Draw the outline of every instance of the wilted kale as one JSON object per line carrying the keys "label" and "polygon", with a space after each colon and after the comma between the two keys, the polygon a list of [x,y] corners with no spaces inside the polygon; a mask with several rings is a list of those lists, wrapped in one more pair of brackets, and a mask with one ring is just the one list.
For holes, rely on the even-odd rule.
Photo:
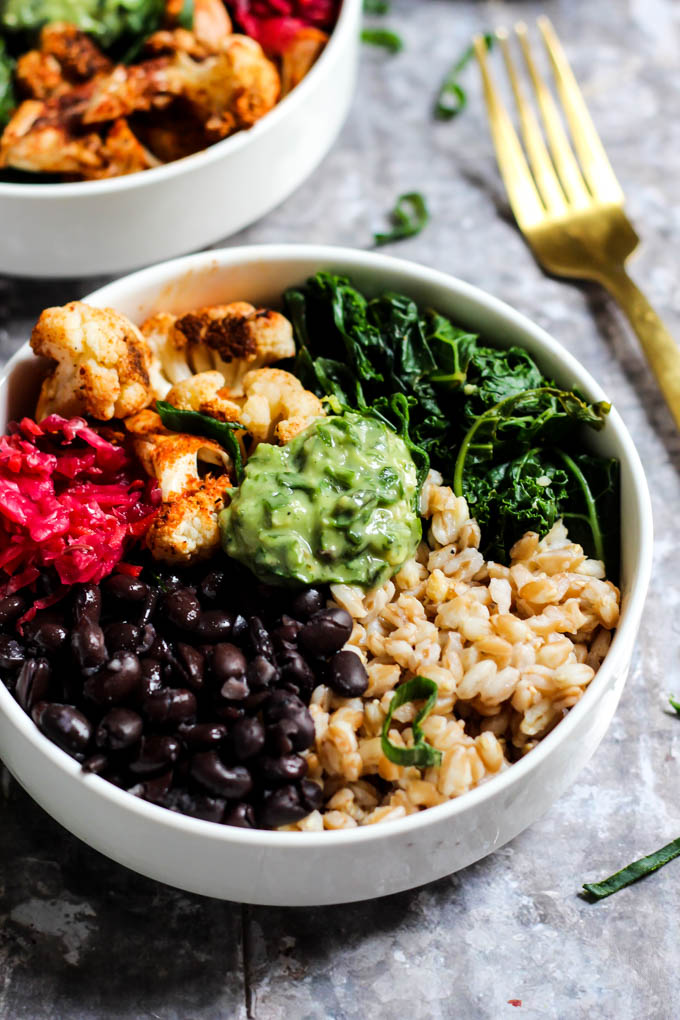
{"label": "wilted kale", "polygon": [[544,376],[528,352],[518,347],[499,349],[481,344],[478,336],[458,327],[437,312],[421,309],[411,298],[389,292],[369,300],[345,278],[320,272],[302,287],[290,289],[285,296],[286,310],[294,325],[298,349],[294,371],[309,389],[333,400],[335,407],[350,407],[385,419],[408,441],[422,480],[430,462],[459,495],[465,495],[481,527],[485,554],[506,561],[512,544],[529,529],[545,534],[559,518],[564,518],[573,539],[583,544],[589,554],[606,559],[610,575],[616,574],[618,549],[618,462],[585,454],[578,424],[601,429],[610,405],[588,403],[577,392],[562,390]]}
{"label": "wilted kale", "polygon": [[16,104],[16,100],[14,92],[13,81],[14,62],[7,52],[6,45],[4,40],[0,35],[0,130],[9,121],[12,112]]}

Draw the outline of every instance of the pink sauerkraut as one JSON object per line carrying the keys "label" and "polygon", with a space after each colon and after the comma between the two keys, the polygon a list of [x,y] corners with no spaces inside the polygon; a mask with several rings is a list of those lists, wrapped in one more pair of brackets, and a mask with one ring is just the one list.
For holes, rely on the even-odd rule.
{"label": "pink sauerkraut", "polygon": [[44,568],[53,567],[64,587],[77,582],[98,581],[110,573],[122,559],[129,544],[146,533],[161,498],[156,484],[144,479],[124,449],[103,439],[80,418],[66,419],[53,414],[38,424],[28,418],[9,424],[8,435],[0,437],[0,598],[34,582]]}
{"label": "pink sauerkraut", "polygon": [[236,22],[240,29],[257,40],[266,52],[270,54],[280,55],[284,53],[301,30],[310,27],[330,32],[336,22],[341,0],[233,0],[231,5]]}

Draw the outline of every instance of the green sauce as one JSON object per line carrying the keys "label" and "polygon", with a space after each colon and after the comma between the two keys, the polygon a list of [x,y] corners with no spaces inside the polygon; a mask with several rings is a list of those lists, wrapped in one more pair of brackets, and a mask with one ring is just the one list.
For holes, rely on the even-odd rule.
{"label": "green sauce", "polygon": [[421,524],[415,509],[417,488],[416,469],[407,447],[399,436],[377,420],[349,413],[320,419],[283,447],[261,444],[248,461],[242,482],[220,519],[223,546],[227,554],[245,564],[261,579],[273,584],[353,583],[367,588],[382,584],[413,554],[421,538]]}

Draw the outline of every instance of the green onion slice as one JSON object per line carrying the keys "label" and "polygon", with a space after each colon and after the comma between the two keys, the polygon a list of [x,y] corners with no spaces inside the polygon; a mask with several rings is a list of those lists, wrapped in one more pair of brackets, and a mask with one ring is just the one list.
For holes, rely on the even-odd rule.
{"label": "green onion slice", "polygon": [[390,214],[390,218],[393,224],[393,229],[387,233],[375,233],[374,238],[375,245],[382,245],[417,235],[422,231],[429,221],[429,211],[424,196],[417,191],[400,195]]}
{"label": "green onion slice", "polygon": [[[449,120],[460,114],[467,104],[467,94],[458,81],[461,73],[467,66],[474,56],[474,49],[471,44],[463,52],[453,65],[442,82],[435,104],[434,114],[438,119]],[[483,37],[488,51],[494,46],[495,37],[492,33],[484,33]]]}
{"label": "green onion slice", "polygon": [[[442,753],[426,742],[422,730],[421,725],[434,706],[438,696],[438,686],[433,680],[420,676],[416,676],[399,687],[390,703],[388,713],[384,722],[381,737],[382,752],[389,760],[398,765],[424,767],[441,764]],[[397,746],[391,743],[388,737],[391,722],[394,711],[405,703],[425,699],[425,703],[415,716],[412,726],[414,746],[406,748]]]}
{"label": "green onion slice", "polygon": [[583,889],[595,900],[603,899],[638,880],[655,871],[680,855],[680,838],[677,838],[657,851],[630,864],[626,867],[600,882],[583,884]]}
{"label": "green onion slice", "polygon": [[381,47],[393,54],[400,52],[403,48],[403,40],[398,34],[388,29],[376,28],[364,28],[361,33],[361,38],[362,42],[375,46]]}
{"label": "green onion slice", "polygon": [[677,700],[672,696],[669,697],[669,702],[672,708],[680,715],[680,701]]}

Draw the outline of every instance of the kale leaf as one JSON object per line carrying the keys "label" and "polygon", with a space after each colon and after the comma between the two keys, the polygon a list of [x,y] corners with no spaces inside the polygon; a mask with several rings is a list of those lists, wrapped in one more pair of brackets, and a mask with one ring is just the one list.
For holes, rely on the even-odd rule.
{"label": "kale leaf", "polygon": [[618,559],[618,466],[616,461],[586,455],[578,426],[601,429],[610,406],[604,403],[589,403],[578,392],[561,389],[544,376],[529,353],[516,345],[501,349],[482,344],[477,335],[459,327],[435,311],[422,309],[409,297],[388,292],[369,299],[344,278],[323,271],[285,294],[285,307],[294,327],[298,351],[294,370],[303,383],[338,409],[353,408],[381,418],[407,439],[422,481],[430,463],[460,495],[465,495],[481,527],[484,553],[505,562],[513,543],[529,529],[544,535],[559,518],[564,518],[573,539],[583,545],[589,555],[605,558],[610,576],[615,576]]}
{"label": "kale leaf", "polygon": [[7,52],[5,41],[0,35],[0,128],[2,128],[9,120],[16,105],[16,99],[14,91],[13,82],[14,61]]}

